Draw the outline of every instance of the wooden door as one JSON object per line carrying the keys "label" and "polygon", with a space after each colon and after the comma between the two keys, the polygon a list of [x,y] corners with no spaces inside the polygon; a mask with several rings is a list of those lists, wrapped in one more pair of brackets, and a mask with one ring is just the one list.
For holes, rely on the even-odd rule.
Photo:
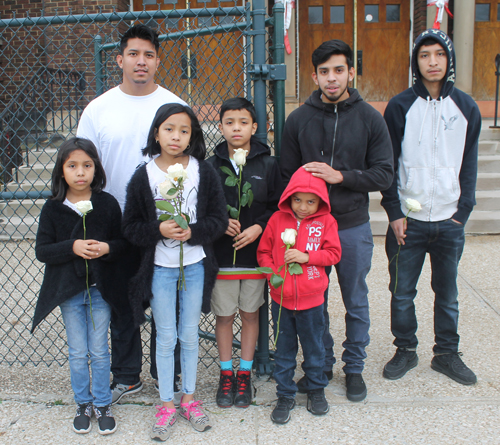
{"label": "wooden door", "polygon": [[[410,2],[406,0],[358,0],[357,16],[358,52],[360,64],[357,75],[358,88],[363,98],[368,101],[386,101],[408,87],[409,65]],[[299,2],[299,48],[300,102],[304,101],[316,87],[311,78],[312,67],[311,54],[322,42],[331,39],[342,39],[353,48],[353,0],[347,0],[307,0]],[[340,24],[341,13],[340,7],[344,9],[344,22]]]}
{"label": "wooden door", "polygon": [[353,0],[301,0],[299,3],[299,101],[303,103],[317,87],[311,77],[311,75],[314,70],[311,60],[312,53],[322,42],[333,39],[339,39],[344,41],[352,47],[353,41]]}
{"label": "wooden door", "polygon": [[496,88],[495,63],[495,57],[500,51],[500,0],[476,0],[474,45],[473,83],[472,94],[475,100],[494,100]]}

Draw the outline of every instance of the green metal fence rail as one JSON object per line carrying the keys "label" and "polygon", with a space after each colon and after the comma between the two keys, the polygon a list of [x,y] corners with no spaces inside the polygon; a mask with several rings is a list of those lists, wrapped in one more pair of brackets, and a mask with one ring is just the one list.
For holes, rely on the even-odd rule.
{"label": "green metal fence rail", "polygon": [[[255,103],[258,121],[258,138],[267,143],[279,154],[280,137],[284,122],[284,87],[283,4],[275,5],[272,17],[267,17],[265,0],[254,0],[252,5],[224,7],[208,8],[126,12],[109,12],[84,10],[81,14],[26,16],[0,19],[0,168],[0,361],[10,364],[64,364],[67,360],[65,332],[59,310],[54,311],[31,335],[31,321],[43,276],[43,265],[34,258],[34,243],[40,210],[50,193],[50,178],[58,147],[66,138],[74,136],[81,113],[91,100],[120,83],[122,74],[115,61],[120,37],[132,24],[144,23],[157,29],[161,40],[160,57],[161,61],[155,81],[181,97],[192,106],[201,123],[209,152],[222,139],[218,131],[218,111],[221,103],[230,97],[245,96]],[[202,316],[200,327],[200,362],[208,367],[219,360],[214,340],[214,316]],[[267,305],[261,311],[261,330],[256,357],[258,372],[270,372],[269,315]],[[143,325],[144,358],[149,361],[149,323]],[[234,353],[238,354],[239,327],[234,344]]]}

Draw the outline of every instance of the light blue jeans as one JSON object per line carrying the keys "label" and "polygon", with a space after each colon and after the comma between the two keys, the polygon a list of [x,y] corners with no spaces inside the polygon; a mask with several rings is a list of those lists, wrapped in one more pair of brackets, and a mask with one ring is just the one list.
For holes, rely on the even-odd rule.
{"label": "light blue jeans", "polygon": [[157,330],[157,348],[156,355],[161,402],[168,402],[173,400],[174,363],[174,351],[178,336],[181,348],[182,390],[183,394],[194,394],[196,383],[198,356],[198,329],[201,313],[204,282],[204,268],[203,260],[192,265],[184,266],[186,289],[179,290],[179,317],[178,326],[176,326],[176,311],[177,285],[179,274],[179,268],[168,268],[155,265],[152,286],[153,299],[151,301],[151,306]]}
{"label": "light blue jeans", "polygon": [[[110,385],[110,356],[108,344],[108,334],[111,312],[109,304],[105,302],[97,288],[93,285],[90,289],[92,304],[92,312],[95,328],[93,326],[90,314],[89,296],[86,290],[69,299],[60,305],[61,311],[66,329],[69,357],[71,381],[75,402],[79,404],[92,402],[95,406],[100,407],[110,404],[112,400]],[[92,389],[90,383],[89,362],[89,356],[92,375]]]}

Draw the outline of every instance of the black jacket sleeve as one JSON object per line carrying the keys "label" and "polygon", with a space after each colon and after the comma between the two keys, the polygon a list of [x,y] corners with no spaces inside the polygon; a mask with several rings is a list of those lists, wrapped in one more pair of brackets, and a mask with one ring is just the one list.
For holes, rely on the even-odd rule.
{"label": "black jacket sleeve", "polygon": [[267,178],[266,178],[268,189],[267,203],[265,212],[262,215],[258,216],[255,222],[261,226],[263,231],[264,231],[270,218],[278,209],[279,200],[283,191],[283,183],[281,173],[276,158],[269,157],[267,161],[271,163],[271,168],[267,168]]}

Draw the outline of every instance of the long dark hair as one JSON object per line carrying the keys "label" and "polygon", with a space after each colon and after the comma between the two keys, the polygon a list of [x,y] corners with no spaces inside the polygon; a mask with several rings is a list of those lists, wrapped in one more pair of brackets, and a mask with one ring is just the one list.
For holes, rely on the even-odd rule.
{"label": "long dark hair", "polygon": [[68,189],[68,185],[63,175],[63,166],[73,151],[80,150],[84,151],[93,161],[95,169],[94,177],[91,186],[92,192],[100,193],[106,185],[106,179],[105,172],[98,155],[95,145],[90,140],[74,137],[65,141],[59,148],[55,165],[52,174],[52,184],[51,189],[52,195],[50,199],[58,201],[64,201]]}
{"label": "long dark hair", "polygon": [[203,136],[203,132],[196,116],[190,107],[182,105],[178,103],[169,103],[162,106],[158,109],[154,118],[148,135],[146,147],[141,152],[146,156],[152,157],[161,153],[161,146],[156,140],[156,133],[160,126],[171,116],[176,114],[185,113],[190,117],[191,123],[191,136],[189,145],[180,156],[190,155],[199,160],[204,160],[206,153],[206,148]]}

